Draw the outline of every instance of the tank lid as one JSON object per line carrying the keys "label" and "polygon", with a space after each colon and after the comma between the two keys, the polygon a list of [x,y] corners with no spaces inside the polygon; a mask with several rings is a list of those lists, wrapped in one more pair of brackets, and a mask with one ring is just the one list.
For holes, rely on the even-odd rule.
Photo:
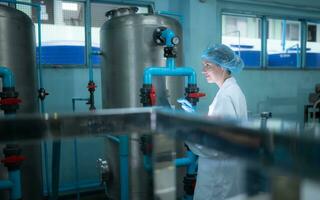
{"label": "tank lid", "polygon": [[138,9],[138,7],[124,7],[122,8],[114,9],[107,12],[105,15],[107,18],[108,19],[112,19],[110,18],[116,17],[132,14],[133,14],[137,13]]}

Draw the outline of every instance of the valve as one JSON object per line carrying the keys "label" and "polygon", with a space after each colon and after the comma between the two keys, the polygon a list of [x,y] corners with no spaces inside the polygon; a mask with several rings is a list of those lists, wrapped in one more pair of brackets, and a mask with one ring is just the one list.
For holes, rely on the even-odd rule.
{"label": "valve", "polygon": [[8,144],[3,150],[3,152],[5,156],[5,158],[0,161],[9,169],[7,170],[14,170],[19,169],[23,161],[27,159],[23,156],[21,156],[21,148],[16,144]]}
{"label": "valve", "polygon": [[14,87],[8,88],[4,87],[2,91],[1,93],[0,91],[0,98],[1,98],[0,102],[0,106],[1,110],[3,110],[5,114],[9,114],[16,113],[16,112],[19,108],[19,104],[22,102],[21,99],[18,98],[18,92],[16,92]]}
{"label": "valve", "polygon": [[97,166],[99,170],[100,174],[100,179],[102,183],[105,182],[107,182],[111,180],[112,176],[111,170],[108,162],[106,161],[108,160],[104,160],[101,158],[100,157],[97,161]]}
{"label": "valve", "polygon": [[195,190],[196,182],[196,180],[197,174],[187,174],[184,178],[183,182],[184,184],[184,190],[187,195],[193,195]]}
{"label": "valve", "polygon": [[168,28],[164,27],[159,27],[157,28],[156,28],[153,34],[153,38],[155,43],[158,45],[162,46],[165,45],[166,41],[166,39],[162,37],[162,32],[166,30]]}
{"label": "valve", "polygon": [[151,137],[147,135],[144,135],[140,137],[140,149],[143,155],[147,155],[151,156],[152,152],[152,139]]}
{"label": "valve", "polygon": [[140,90],[140,103],[142,103],[144,107],[148,106],[152,106],[156,105],[156,94],[155,87],[151,84],[143,84],[143,86]]}
{"label": "valve", "polygon": [[87,86],[88,90],[90,94],[88,102],[86,104],[90,105],[89,109],[90,111],[94,111],[96,110],[94,98],[94,94],[96,87],[95,83],[93,81],[89,81],[88,85]]}
{"label": "valve", "polygon": [[188,84],[188,86],[189,87],[185,88],[185,98],[194,106],[199,102],[199,98],[203,97],[207,94],[203,93],[199,93],[199,89],[196,84]]}
{"label": "valve", "polygon": [[40,88],[38,91],[38,98],[43,101],[46,97],[46,96],[50,94],[46,92],[45,88]]}

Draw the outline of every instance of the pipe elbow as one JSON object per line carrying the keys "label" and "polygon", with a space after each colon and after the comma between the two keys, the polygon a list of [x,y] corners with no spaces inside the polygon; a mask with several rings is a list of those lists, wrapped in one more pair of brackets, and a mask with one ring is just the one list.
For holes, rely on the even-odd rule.
{"label": "pipe elbow", "polygon": [[2,77],[3,87],[14,87],[14,76],[12,72],[9,68],[2,66],[0,66],[0,77]]}

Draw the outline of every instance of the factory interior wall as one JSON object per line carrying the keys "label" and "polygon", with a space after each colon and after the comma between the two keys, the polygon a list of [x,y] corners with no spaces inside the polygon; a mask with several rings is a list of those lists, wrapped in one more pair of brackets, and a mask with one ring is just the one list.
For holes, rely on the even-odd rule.
{"label": "factory interior wall", "polygon": [[[296,70],[292,69],[288,70],[266,70],[244,70],[239,74],[235,76],[247,99],[248,109],[250,116],[259,117],[259,113],[263,111],[268,111],[272,112],[274,117],[278,118],[303,122],[303,108],[308,102],[308,94],[314,91],[315,84],[319,82],[320,70]],[[235,10],[241,8],[247,11],[259,10],[260,13],[267,13],[271,14],[270,8],[262,4],[268,1],[261,1],[239,0],[221,0],[207,1],[202,3],[197,0],[190,0],[187,13],[188,16],[185,22],[184,35],[189,36],[184,44],[187,50],[185,50],[186,64],[194,66],[197,71],[199,86],[208,96],[201,99],[198,107],[199,112],[206,113],[211,102],[218,88],[214,85],[206,83],[205,79],[201,73],[201,62],[200,57],[201,53],[208,45],[220,42],[221,34],[220,14],[223,9]],[[303,3],[308,10],[301,9],[301,2],[297,1],[282,0],[276,2],[281,2],[285,8],[276,10],[275,15],[289,15],[293,13],[300,13],[305,17],[307,12],[310,17],[316,18],[320,18],[320,15],[313,11],[309,11],[310,7],[317,8],[320,4],[319,2],[309,1]]]}
{"label": "factory interior wall", "polygon": [[[303,107],[307,102],[308,94],[313,91],[320,75],[320,71],[294,70],[245,70],[235,77],[247,98],[248,108],[251,116],[257,116],[262,111],[271,111],[275,117],[285,119],[303,121]],[[216,86],[207,84],[201,73],[201,62],[200,57],[201,53],[208,45],[220,42],[220,34],[219,10],[225,5],[231,5],[224,1],[208,0],[203,3],[196,0],[185,0],[181,3],[182,0],[155,0],[155,10],[165,10],[179,13],[183,15],[184,49],[185,64],[194,67],[198,74],[198,85],[202,91],[208,95],[205,98],[201,99],[197,109],[202,113],[206,113],[209,106],[218,88]],[[88,81],[88,70],[81,68],[46,68],[44,71],[44,83],[45,87],[50,93],[46,100],[46,107],[48,112],[72,112],[72,104],[71,99],[74,97],[89,97],[86,86]],[[105,155],[103,138],[92,138],[90,139],[81,140],[78,149],[80,167],[80,180],[91,181],[98,181],[98,172],[96,169],[96,159]],[[71,184],[75,181],[74,172],[73,140],[68,140],[63,142],[62,149],[61,172],[61,185],[66,186]],[[94,69],[94,79],[97,84],[96,99],[97,109],[101,108],[101,86],[100,69]],[[76,103],[76,111],[88,111],[88,106],[83,102]],[[298,5],[307,3],[299,1],[295,1]],[[234,0],[234,7],[239,1]],[[311,5],[318,4],[315,0]],[[290,3],[290,0],[280,2]],[[252,7],[257,7],[257,5],[252,5]]]}

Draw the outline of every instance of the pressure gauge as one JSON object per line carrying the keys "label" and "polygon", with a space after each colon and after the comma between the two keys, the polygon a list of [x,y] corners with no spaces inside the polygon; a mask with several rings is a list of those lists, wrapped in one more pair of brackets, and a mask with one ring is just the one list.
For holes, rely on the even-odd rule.
{"label": "pressure gauge", "polygon": [[173,37],[171,42],[173,42],[171,43],[175,45],[179,44],[180,40],[178,36],[174,36],[176,37]]}

